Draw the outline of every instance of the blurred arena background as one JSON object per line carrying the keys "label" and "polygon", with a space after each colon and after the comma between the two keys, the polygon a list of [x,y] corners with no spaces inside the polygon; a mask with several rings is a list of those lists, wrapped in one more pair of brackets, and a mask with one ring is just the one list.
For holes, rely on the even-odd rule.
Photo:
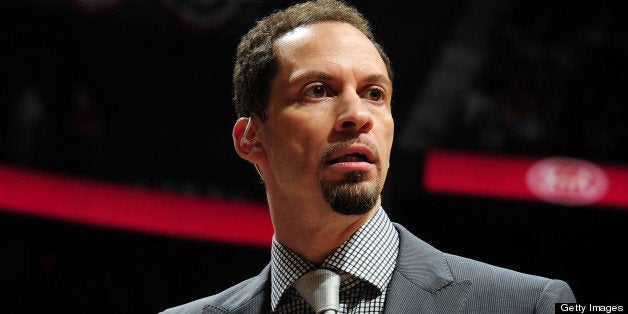
{"label": "blurred arena background", "polygon": [[[256,274],[269,260],[268,246],[272,232],[264,201],[264,191],[254,170],[233,152],[230,133],[235,117],[232,107],[231,76],[234,51],[240,36],[259,18],[293,1],[245,0],[4,0],[0,6],[0,60],[3,85],[0,95],[0,275],[3,313],[150,313],[207,295]],[[439,249],[522,271],[567,280],[581,303],[620,304],[626,301],[626,249],[628,214],[628,24],[628,4],[624,1],[447,1],[413,2],[351,1],[370,19],[396,70],[393,104],[396,132],[388,183],[383,196],[388,215]]]}

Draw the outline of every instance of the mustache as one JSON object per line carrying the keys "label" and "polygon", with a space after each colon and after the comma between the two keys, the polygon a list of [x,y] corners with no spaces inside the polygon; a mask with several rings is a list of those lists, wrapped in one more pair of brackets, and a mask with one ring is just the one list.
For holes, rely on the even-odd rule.
{"label": "mustache", "polygon": [[320,164],[323,165],[330,159],[332,155],[353,145],[362,145],[368,148],[373,154],[375,164],[379,164],[380,159],[380,155],[379,150],[376,145],[372,142],[368,140],[364,139],[350,139],[352,140],[347,140],[330,144],[323,152],[320,159]]}

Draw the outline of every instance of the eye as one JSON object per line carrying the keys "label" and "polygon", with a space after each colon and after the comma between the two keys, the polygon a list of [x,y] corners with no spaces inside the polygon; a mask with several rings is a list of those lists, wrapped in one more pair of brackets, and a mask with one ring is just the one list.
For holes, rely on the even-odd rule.
{"label": "eye", "polygon": [[380,101],[384,99],[384,92],[379,88],[374,87],[367,90],[366,90],[363,97],[369,99],[367,100],[376,101]]}
{"label": "eye", "polygon": [[304,94],[306,96],[312,98],[320,98],[327,97],[328,93],[326,88],[323,84],[319,83],[315,83],[317,84],[310,86],[305,89]]}

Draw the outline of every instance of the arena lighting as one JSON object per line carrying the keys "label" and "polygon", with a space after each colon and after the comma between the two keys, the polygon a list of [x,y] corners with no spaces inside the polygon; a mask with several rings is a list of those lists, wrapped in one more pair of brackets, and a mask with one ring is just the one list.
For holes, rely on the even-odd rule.
{"label": "arena lighting", "polygon": [[258,203],[212,198],[185,196],[166,192],[159,192],[146,189],[114,185],[33,171],[0,166],[0,210],[49,218],[101,227],[143,232],[160,235],[254,246],[270,247],[273,230],[266,205]]}
{"label": "arena lighting", "polygon": [[423,185],[428,192],[539,201],[569,206],[598,206],[628,209],[628,167],[596,164],[589,161],[574,158],[562,157],[532,158],[449,151],[433,151],[426,153]]}

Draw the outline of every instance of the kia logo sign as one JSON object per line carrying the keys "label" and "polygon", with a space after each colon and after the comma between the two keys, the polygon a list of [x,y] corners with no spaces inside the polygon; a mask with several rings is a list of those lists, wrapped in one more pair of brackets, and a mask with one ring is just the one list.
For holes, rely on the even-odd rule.
{"label": "kia logo sign", "polygon": [[531,192],[539,198],[548,202],[557,204],[573,206],[581,206],[594,203],[604,196],[608,188],[608,180],[606,175],[602,169],[592,163],[583,160],[568,158],[553,157],[553,158],[542,159],[531,166],[526,175],[526,183]]}

